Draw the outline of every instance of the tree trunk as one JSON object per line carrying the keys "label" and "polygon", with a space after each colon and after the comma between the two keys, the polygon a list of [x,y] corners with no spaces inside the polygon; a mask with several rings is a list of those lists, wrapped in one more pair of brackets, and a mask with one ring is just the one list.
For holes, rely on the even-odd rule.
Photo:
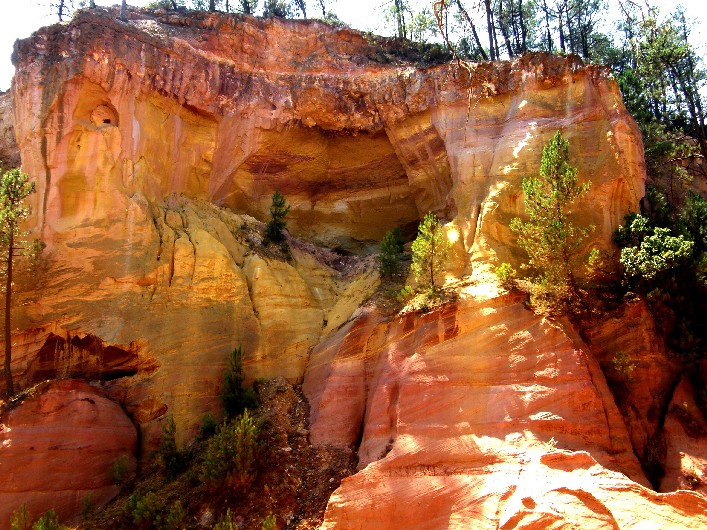
{"label": "tree trunk", "polygon": [[466,22],[470,25],[475,42],[479,51],[481,55],[484,60],[488,60],[489,58],[482,46],[481,42],[476,29],[468,13],[464,8],[460,0],[456,0],[456,4],[459,11],[462,16]]}
{"label": "tree trunk", "polygon": [[5,331],[4,335],[5,341],[5,355],[4,364],[6,384],[6,392],[8,397],[14,396],[14,389],[11,368],[12,347],[11,338],[11,305],[12,283],[12,275],[14,236],[14,230],[11,229],[10,234],[8,251],[6,265],[7,270],[6,285],[5,310]]}
{"label": "tree trunk", "polygon": [[404,25],[403,11],[402,0],[395,0],[394,2],[396,18],[397,22],[398,30],[398,37],[402,39],[406,37],[405,24]]}
{"label": "tree trunk", "polygon": [[560,43],[560,49],[562,53],[566,53],[565,37],[563,19],[563,15],[561,7],[558,12],[558,18],[557,16],[558,23],[558,27]]}
{"label": "tree trunk", "polygon": [[494,61],[498,58],[494,48],[494,28],[492,19],[491,0],[484,0],[486,12],[487,25],[489,40],[490,53],[490,57],[491,61]]}
{"label": "tree trunk", "polygon": [[[693,88],[689,82],[685,80],[674,65],[668,65],[669,69],[672,73],[672,77],[678,81],[683,96],[687,105],[691,120],[692,126],[695,131],[702,155],[707,157],[707,141],[705,140],[704,125],[701,121],[701,112],[698,112],[698,106]],[[701,102],[699,106],[701,107]]]}
{"label": "tree trunk", "polygon": [[553,51],[553,45],[550,28],[549,21],[549,8],[548,8],[545,0],[543,2],[543,8],[545,15],[546,26],[547,48],[548,53]]}
{"label": "tree trunk", "polygon": [[521,33],[521,52],[527,52],[527,29],[525,24],[525,20],[523,16],[523,9],[522,0],[519,0],[518,3],[519,21]]}
{"label": "tree trunk", "polygon": [[508,55],[511,60],[515,56],[514,51],[511,44],[508,32],[508,27],[504,19],[503,6],[502,0],[499,4],[499,12],[498,17],[499,21],[498,26],[500,30],[506,46]]}

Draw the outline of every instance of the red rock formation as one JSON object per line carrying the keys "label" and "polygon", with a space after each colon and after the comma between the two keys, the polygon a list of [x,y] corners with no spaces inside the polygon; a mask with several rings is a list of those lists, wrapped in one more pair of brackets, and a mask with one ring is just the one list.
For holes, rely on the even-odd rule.
{"label": "red rock formation", "polygon": [[10,515],[24,503],[35,518],[52,508],[63,521],[81,515],[84,499],[89,495],[94,507],[102,506],[117,494],[119,489],[113,481],[110,472],[115,461],[125,454],[128,472],[134,470],[137,435],[135,427],[118,405],[105,398],[100,391],[84,382],[72,380],[60,380],[40,385],[33,393],[18,404],[10,404],[2,412],[0,428],[0,467],[2,474],[0,485],[0,528],[9,528]]}
{"label": "red rock formation", "polygon": [[386,229],[417,220],[432,208],[458,220],[466,253],[475,250],[477,259],[508,253],[507,217],[518,214],[521,176],[537,171],[542,143],[559,128],[573,144],[571,155],[583,178],[593,180],[592,205],[578,213],[597,226],[596,243],[605,246],[613,229],[642,196],[644,173],[639,132],[623,107],[617,86],[605,70],[582,66],[577,60],[540,54],[502,63],[473,65],[472,74],[451,64],[422,70],[408,65],[382,65],[370,59],[380,51],[357,32],[332,28],[315,21],[301,22],[231,17],[205,13],[153,15],[134,11],[128,24],[98,11],[78,13],[69,27],[48,27],[18,45],[14,59],[18,70],[14,85],[17,131],[26,169],[39,180],[38,220],[45,233],[90,219],[104,219],[126,205],[124,198],[138,192],[158,202],[171,192],[184,192],[264,218],[272,191],[280,189],[292,202],[292,228],[298,233],[332,244],[354,245],[354,241],[379,240]]}
{"label": "red rock formation", "polygon": [[696,491],[707,497],[707,423],[696,404],[692,388],[687,378],[683,378],[676,388],[665,419],[663,433],[666,454],[665,463],[665,476],[660,485],[660,491],[673,491],[679,489],[684,489]]}
{"label": "red rock formation", "polygon": [[330,500],[324,528],[349,528],[353,523],[372,528],[436,528],[457,527],[490,528],[546,528],[575,522],[583,528],[625,527],[644,508],[654,524],[696,528],[707,522],[707,503],[688,494],[660,496],[626,478],[647,485],[620,416],[598,365],[579,338],[525,310],[517,297],[509,296],[484,302],[461,301],[423,315],[411,314],[388,321],[374,313],[364,315],[314,348],[303,386],[312,408],[310,437],[315,444],[353,445],[360,439],[358,474],[346,480]]}
{"label": "red rock formation", "polygon": [[632,444],[637,455],[645,459],[648,442],[660,435],[660,425],[663,413],[679,377],[679,365],[669,358],[664,341],[644,301],[638,301],[625,305],[613,315],[590,328],[586,334],[594,354],[601,364],[613,389],[630,434]]}
{"label": "red rock formation", "polygon": [[[283,375],[294,381],[303,376],[309,348],[344,322],[376,284],[375,274],[352,280],[296,252],[292,264],[281,265],[258,254],[259,240],[248,237],[257,223],[248,217],[216,210],[202,199],[265,219],[273,190],[280,189],[292,206],[290,226],[293,232],[335,246],[361,249],[380,239],[386,229],[415,222],[430,208],[451,218],[456,234],[454,273],[483,272],[497,259],[515,259],[507,221],[520,211],[520,178],[537,170],[543,141],[560,128],[573,144],[571,155],[583,179],[593,179],[591,202],[576,214],[596,225],[595,246],[607,247],[612,230],[643,194],[644,171],[638,130],[622,105],[617,86],[606,71],[566,58],[534,54],[509,62],[474,65],[471,73],[450,64],[425,69],[397,62],[382,65],[371,59],[382,51],[355,31],[335,29],[315,21],[302,22],[200,13],[153,14],[133,10],[126,24],[102,9],[79,12],[70,24],[45,28],[18,44],[14,58],[17,70],[13,86],[16,132],[25,170],[37,181],[38,193],[33,196],[36,228],[46,244],[47,273],[30,279],[13,320],[19,334],[56,325],[59,336],[91,336],[129,352],[139,343],[138,376],[113,386],[128,410],[151,423],[142,426],[158,433],[155,415],[166,408],[175,414],[180,441],[198,424],[201,414],[218,409],[218,391],[228,351],[240,343],[246,351],[246,370],[251,377]],[[21,374],[44,343],[27,337],[26,362],[17,366]]]}

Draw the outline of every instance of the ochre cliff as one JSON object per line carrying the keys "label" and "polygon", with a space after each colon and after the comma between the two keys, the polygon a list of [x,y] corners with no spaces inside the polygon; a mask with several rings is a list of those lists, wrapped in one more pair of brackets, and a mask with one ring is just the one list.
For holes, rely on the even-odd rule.
{"label": "ochre cliff", "polygon": [[[514,258],[507,222],[522,209],[520,178],[537,170],[542,143],[559,128],[569,138],[582,180],[592,178],[592,199],[577,215],[596,225],[595,244],[607,247],[611,231],[642,195],[644,176],[639,132],[623,107],[616,85],[605,71],[570,59],[537,54],[508,63],[478,64],[471,74],[454,64],[422,69],[403,64],[382,65],[368,58],[377,50],[358,33],[320,24],[201,13],[157,15],[133,11],[127,24],[102,10],[80,12],[69,25],[46,27],[16,46],[13,90],[16,131],[24,169],[37,180],[34,227],[46,244],[46,273],[30,281],[41,288],[41,298],[28,289],[14,320],[25,346],[16,360],[18,373],[31,373],[31,364],[52,337],[31,331],[50,328],[67,343],[72,336],[91,337],[132,356],[131,379],[116,381],[112,390],[145,427],[169,410],[183,433],[195,427],[202,412],[214,409],[227,350],[241,343],[246,351],[248,375],[302,378],[308,349],[345,320],[376,284],[375,276],[345,276],[297,249],[290,264],[258,255],[257,223],[248,214],[264,220],[273,190],[281,190],[292,206],[290,228],[294,234],[350,250],[367,248],[393,226],[415,223],[430,209],[447,217],[458,236],[451,273],[481,272],[498,259]],[[214,207],[213,203],[240,212],[235,215]],[[154,424],[144,439],[160,431]]]}
{"label": "ochre cliff", "polygon": [[[70,24],[45,28],[15,46],[14,127],[24,169],[37,181],[32,228],[48,245],[37,271],[18,278],[18,302],[13,314],[14,372],[21,389],[47,377],[80,377],[99,382],[105,394],[121,404],[139,426],[143,448],[154,446],[165,417],[173,415],[180,444],[192,438],[202,414],[219,410],[219,392],[229,349],[243,345],[248,378],[282,376],[303,384],[311,405],[311,442],[358,447],[360,472],[345,481],[330,500],[324,527],[421,528],[561,528],[579,519],[584,528],[638,528],[637,512],[666,529],[706,526],[707,502],[695,492],[653,494],[636,456],[660,427],[649,411],[621,417],[600,368],[618,346],[635,356],[651,350],[667,370],[671,368],[651,325],[634,306],[583,341],[567,323],[555,324],[532,315],[519,298],[482,283],[493,266],[522,258],[507,225],[523,211],[521,178],[537,172],[544,142],[559,129],[570,142],[570,156],[582,182],[592,180],[590,195],[573,213],[580,222],[596,225],[589,244],[609,251],[612,231],[643,196],[645,175],[640,134],[624,107],[616,84],[607,71],[565,56],[529,55],[507,62],[421,67],[402,62],[376,63],[385,51],[357,32],[318,23],[211,14],[130,12],[127,23],[100,9],[79,12]],[[460,299],[430,313],[388,317],[372,307],[359,308],[379,284],[374,260],[365,256],[388,229],[400,225],[409,233],[430,209],[443,217],[454,243],[448,278],[468,277]],[[290,258],[261,239],[273,191],[282,191],[290,205]],[[677,402],[666,426],[672,457],[664,491],[673,490],[687,467],[701,465],[703,456],[679,460],[686,420]],[[645,340],[630,352],[616,336],[622,322],[631,324]],[[676,373],[654,382],[668,400]],[[649,406],[651,393],[637,390],[631,403]]]}
{"label": "ochre cliff", "polygon": [[345,480],[329,501],[324,528],[352,528],[352,520],[369,528],[565,528],[577,523],[583,528],[633,528],[637,512],[657,526],[673,528],[696,528],[707,523],[707,500],[692,492],[660,496],[637,484],[648,485],[601,371],[588,346],[568,328],[545,321],[523,307],[520,297],[508,296],[481,301],[463,300],[426,314],[409,314],[389,320],[373,313],[362,315],[314,348],[303,386],[312,407],[311,436],[313,443],[347,446],[359,442],[359,473]]}

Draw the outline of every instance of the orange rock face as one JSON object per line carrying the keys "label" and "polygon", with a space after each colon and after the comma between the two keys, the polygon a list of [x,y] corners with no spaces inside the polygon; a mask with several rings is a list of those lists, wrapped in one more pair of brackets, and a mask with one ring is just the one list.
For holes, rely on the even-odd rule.
{"label": "orange rock face", "polygon": [[[575,212],[583,222],[596,224],[594,246],[608,247],[611,232],[643,194],[644,171],[639,134],[607,72],[569,58],[533,54],[511,62],[475,65],[470,73],[451,64],[421,69],[407,64],[380,64],[371,59],[381,51],[355,31],[335,29],[320,23],[196,13],[155,14],[133,10],[127,23],[102,10],[81,11],[68,26],[46,27],[18,44],[14,58],[17,70],[13,86],[16,132],[24,169],[36,180],[38,192],[32,198],[36,233],[46,242],[46,274],[26,280],[14,324],[26,348],[15,363],[19,374],[43,373],[35,358],[52,346],[30,330],[51,329],[63,340],[86,337],[130,354],[129,381],[118,380],[111,391],[153,434],[160,432],[156,420],[167,410],[174,413],[180,441],[196,428],[201,414],[218,409],[218,393],[228,351],[239,344],[245,349],[249,377],[284,375],[293,381],[302,379],[309,349],[344,322],[377,284],[376,274],[345,276],[298,251],[287,265],[262,255],[259,239],[248,239],[257,218],[266,219],[272,193],[280,189],[292,207],[289,226],[294,234],[353,251],[372,247],[393,226],[413,226],[430,209],[450,219],[456,240],[450,272],[459,275],[482,272],[501,260],[518,259],[507,224],[522,208],[520,178],[537,171],[543,143],[559,128],[569,140],[581,180],[592,179],[592,199]],[[218,211],[212,203],[238,212]],[[95,373],[105,368],[87,363]]]}
{"label": "orange rock face", "polygon": [[125,455],[128,473],[134,471],[137,434],[135,427],[119,406],[103,396],[101,392],[84,382],[72,380],[59,380],[40,386],[37,394],[26,398],[20,404],[3,409],[0,427],[0,463],[3,479],[0,483],[0,528],[9,528],[10,515],[24,503],[35,518],[53,508],[63,521],[81,515],[84,499],[89,495],[94,507],[101,507],[119,492],[111,476],[111,468],[116,460]]}
{"label": "orange rock face", "polygon": [[[290,238],[291,260],[277,258],[278,250],[262,245],[262,227],[275,189],[291,204],[291,233],[341,250],[367,251],[394,225],[410,229],[430,209],[445,217],[454,242],[450,275],[482,275],[500,262],[521,258],[507,225],[523,211],[521,178],[537,173],[543,144],[559,129],[570,142],[570,156],[582,181],[592,180],[590,197],[573,212],[578,222],[597,226],[588,245],[608,250],[612,232],[644,194],[644,167],[640,134],[623,106],[616,83],[604,69],[582,66],[575,58],[530,55],[508,62],[472,65],[471,72],[451,64],[424,68],[398,62],[379,64],[373,58],[383,52],[358,33],[318,23],[200,14],[131,12],[127,23],[99,10],[79,13],[70,24],[43,29],[16,47],[15,128],[24,168],[37,182],[32,226],[47,244],[45,261],[36,276],[18,278],[14,367],[20,387],[46,376],[69,374],[104,380],[107,394],[121,403],[140,426],[144,445],[155,439],[166,413],[175,416],[178,442],[187,441],[205,412],[215,412],[229,349],[242,345],[248,377],[284,376],[303,383],[311,405],[311,439],[318,444],[359,445],[360,472],[345,481],[329,503],[324,528],[559,528],[581,521],[582,528],[633,527],[646,518],[660,527],[687,528],[707,525],[705,499],[696,493],[652,494],[632,447],[643,447],[657,425],[649,413],[637,415],[625,425],[588,346],[568,328],[535,317],[515,294],[481,301],[468,296],[425,315],[409,314],[389,321],[373,310],[349,319],[379,283],[375,268],[337,266],[343,259]],[[622,342],[610,325],[593,334],[592,344],[603,361]],[[641,326],[643,315],[629,312],[622,320]],[[641,406],[650,402],[650,392],[636,391]],[[649,329],[641,344],[651,349]]]}
{"label": "orange rock face", "polygon": [[669,358],[664,341],[644,301],[639,301],[625,305],[617,314],[604,319],[596,326],[590,329],[587,334],[593,352],[601,364],[614,389],[618,404],[627,425],[635,452],[645,459],[651,446],[660,434],[660,422],[663,411],[679,378],[679,366]]}
{"label": "orange rock face", "polygon": [[664,425],[665,457],[665,476],[660,485],[660,491],[673,491],[679,489],[683,489],[696,491],[707,497],[707,424],[696,404],[692,388],[687,379],[683,378],[676,388],[669,406]]}
{"label": "orange rock face", "polygon": [[653,523],[674,528],[695,528],[707,523],[707,502],[691,493],[660,497],[638,483],[647,484],[618,411],[597,363],[579,338],[525,310],[517,297],[507,296],[482,302],[460,301],[427,314],[409,314],[388,322],[373,314],[364,315],[314,348],[303,386],[312,406],[311,439],[318,444],[352,445],[360,438],[358,474],[345,480],[329,502],[324,528],[351,528],[353,522],[371,528],[548,528],[577,523],[583,528],[629,527],[636,513],[648,512]]}

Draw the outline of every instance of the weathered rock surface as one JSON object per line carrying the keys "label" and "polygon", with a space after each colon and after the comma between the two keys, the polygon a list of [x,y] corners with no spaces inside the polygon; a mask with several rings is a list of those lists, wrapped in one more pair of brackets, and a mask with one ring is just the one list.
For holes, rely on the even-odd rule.
{"label": "weathered rock surface", "polygon": [[688,493],[660,497],[638,483],[647,484],[618,411],[596,361],[579,338],[525,310],[518,296],[511,295],[482,302],[460,301],[426,314],[409,314],[389,321],[374,313],[366,313],[314,348],[303,386],[312,407],[310,436],[314,443],[347,446],[360,441],[358,474],[345,480],[330,500],[323,528],[460,528],[559,528],[573,523],[583,528],[632,528],[638,512],[653,524],[675,528],[697,528],[707,522],[707,502]]}
{"label": "weathered rock surface", "polygon": [[[64,372],[104,380],[106,391],[140,423],[143,444],[154,442],[166,413],[175,417],[179,442],[193,432],[203,413],[219,409],[218,393],[229,349],[242,345],[248,376],[302,378],[311,406],[311,441],[359,448],[360,473],[346,480],[330,502],[324,527],[421,528],[557,528],[581,521],[582,528],[635,528],[646,518],[662,527],[696,528],[707,524],[705,499],[694,492],[653,494],[631,447],[643,447],[656,425],[650,407],[630,418],[628,431],[588,346],[568,329],[533,316],[514,295],[480,301],[466,298],[425,315],[409,314],[389,321],[373,310],[348,320],[379,282],[371,268],[334,265],[337,259],[290,238],[292,260],[262,245],[262,227],[273,191],[280,190],[292,206],[290,228],[295,235],[356,252],[366,250],[393,226],[411,227],[430,209],[445,217],[455,243],[450,274],[481,275],[498,262],[519,259],[507,224],[522,211],[521,178],[537,172],[543,143],[558,129],[571,141],[570,155],[582,181],[592,180],[590,198],[574,212],[578,221],[597,226],[588,245],[607,250],[613,230],[644,194],[644,167],[640,135],[607,71],[571,59],[534,54],[503,63],[418,68],[410,64],[374,62],[379,50],[359,33],[322,24],[208,14],[131,12],[127,23],[101,10],[79,13],[68,26],[45,28],[17,45],[14,60],[18,70],[13,86],[16,132],[24,169],[38,182],[33,227],[48,245],[43,268],[31,278],[18,278],[16,374],[21,384]],[[620,346],[634,358],[658,349],[642,311],[631,309],[621,320],[634,324],[640,345],[625,344],[609,324],[592,335],[592,346],[606,359]],[[663,390],[667,362],[646,377]],[[649,391],[636,392],[636,407],[651,403]]]}
{"label": "weathered rock surface", "polygon": [[[138,193],[127,200],[123,221],[107,226],[85,225],[54,234],[54,247],[45,270],[25,278],[21,290],[27,297],[13,313],[13,325],[26,330],[14,335],[13,370],[20,388],[50,377],[80,376],[87,379],[107,381],[106,392],[122,403],[143,429],[143,443],[148,445],[161,435],[161,421],[168,412],[175,418],[179,442],[186,441],[197,428],[203,413],[220,411],[219,391],[230,350],[241,344],[246,353],[245,368],[251,378],[283,375],[294,381],[301,379],[309,350],[329,326],[339,327],[378,284],[377,272],[347,273],[336,271],[296,241],[292,241],[292,260],[287,262],[270,254],[257,241],[259,224],[251,218],[235,215],[209,204],[172,195],[164,206],[151,205]],[[36,298],[28,283],[41,285],[41,298]]]}
{"label": "weathered rock surface", "polygon": [[625,213],[635,208],[643,193],[644,170],[640,134],[624,108],[615,82],[603,69],[582,66],[577,60],[540,54],[506,62],[474,65],[471,73],[452,64],[423,69],[405,65],[381,65],[370,59],[378,50],[357,32],[332,28],[315,21],[301,22],[199,13],[154,15],[133,11],[127,24],[97,10],[81,12],[68,27],[48,27],[18,45],[14,58],[18,70],[14,86],[17,132],[26,170],[38,179],[37,211],[44,237],[89,219],[94,223],[125,207],[125,198],[139,191],[150,201],[160,201],[171,192],[187,193],[264,219],[274,189],[283,192],[293,204],[291,227],[296,233],[326,243],[351,247],[380,240],[386,229],[418,221],[429,209],[458,220],[462,250],[479,262],[511,253],[507,221],[521,211],[520,178],[537,171],[543,143],[559,128],[572,144],[571,155],[582,180],[592,179],[591,201],[576,214],[596,226],[595,241],[602,248]]}
{"label": "weathered rock surface", "polygon": [[679,365],[668,356],[665,343],[645,302],[639,301],[624,305],[617,312],[588,330],[586,335],[594,354],[599,361],[614,391],[619,408],[625,420],[634,450],[644,461],[656,458],[647,453],[655,450],[656,440],[660,440],[663,414],[681,374]]}
{"label": "weathered rock surface", "polygon": [[14,116],[12,96],[10,92],[0,92],[0,167],[6,170],[20,166],[20,155],[16,140],[14,126]]}
{"label": "weathered rock surface", "polygon": [[[595,246],[606,247],[613,229],[643,194],[644,171],[639,132],[622,104],[616,84],[603,69],[582,66],[576,59],[533,54],[511,62],[474,65],[471,73],[452,64],[420,69],[408,64],[380,64],[371,59],[379,50],[356,31],[336,29],[314,21],[303,22],[201,13],[131,12],[128,23],[106,10],[81,11],[68,25],[45,28],[18,44],[14,56],[17,71],[13,86],[16,132],[24,169],[37,181],[38,193],[33,196],[36,232],[47,244],[45,274],[26,283],[14,323],[26,349],[16,362],[19,374],[45,373],[34,359],[52,346],[30,330],[52,329],[62,339],[93,337],[103,345],[128,353],[123,374],[134,374],[130,381],[118,380],[110,390],[144,426],[173,411],[180,434],[195,427],[202,413],[214,410],[227,351],[240,343],[245,349],[248,376],[302,377],[308,349],[345,321],[376,283],[375,274],[344,276],[295,250],[292,265],[251,253],[259,238],[247,240],[256,223],[250,217],[214,210],[209,202],[264,219],[274,190],[281,190],[292,206],[290,226],[294,234],[354,250],[369,246],[395,225],[414,224],[430,209],[448,217],[456,235],[454,273],[482,272],[497,259],[515,260],[507,223],[522,208],[520,178],[537,170],[543,142],[559,128],[573,144],[571,155],[583,179],[593,179],[591,199],[576,215],[596,225]],[[87,368],[105,378],[103,366]]]}
{"label": "weathered rock surface", "polygon": [[127,472],[134,470],[138,431],[119,405],[109,400],[97,389],[82,381],[70,380],[59,380],[40,385],[32,395],[2,411],[0,433],[0,528],[9,528],[10,515],[24,503],[35,518],[53,508],[63,521],[80,515],[84,500],[89,494],[94,507],[101,507],[120,491],[111,475],[111,468],[117,459],[125,456]]}
{"label": "weathered rock surface", "polygon": [[665,419],[663,433],[665,444],[665,476],[660,485],[660,491],[673,491],[679,489],[683,489],[696,491],[707,497],[707,423],[695,401],[693,390],[688,379],[684,377],[676,388]]}

